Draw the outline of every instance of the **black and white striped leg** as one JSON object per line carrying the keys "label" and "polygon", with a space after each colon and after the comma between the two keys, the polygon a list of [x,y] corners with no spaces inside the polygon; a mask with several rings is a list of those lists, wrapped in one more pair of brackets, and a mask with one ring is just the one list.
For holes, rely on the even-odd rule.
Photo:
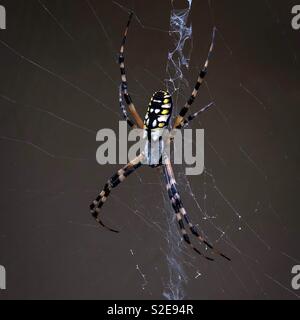
{"label": "black and white striped leg", "polygon": [[215,105],[213,102],[211,103],[197,112],[191,115],[186,119],[184,119],[182,123],[176,128],[179,129],[184,129],[188,127],[190,127],[189,126],[193,120],[203,113],[207,111],[209,109]]}
{"label": "black and white striped leg", "polygon": [[111,177],[105,185],[103,190],[90,206],[91,214],[101,226],[107,229],[112,232],[118,233],[119,231],[113,229],[106,226],[100,218],[100,213],[101,209],[107,200],[110,195],[112,190],[121,184],[129,176],[142,166],[142,162],[145,156],[141,155],[131,162],[126,165],[125,167],[118,171],[115,175]]}
{"label": "black and white striped leg", "polygon": [[[192,224],[184,207],[180,196],[177,189],[177,185],[172,167],[171,162],[166,158],[165,160],[164,173],[167,183],[167,187],[169,195],[171,202],[176,214],[180,220],[180,227],[184,236],[187,234],[184,228],[184,222],[188,225],[191,232],[194,236],[198,238],[198,240],[209,248],[213,253],[222,257],[229,261],[232,260],[222,253],[216,250],[207,240],[202,237],[196,227]],[[191,245],[189,239],[185,239],[186,242]],[[197,252],[199,250],[195,250],[194,246],[191,247]],[[206,257],[209,260],[213,260],[213,259]],[[184,219],[183,223],[182,219]]]}
{"label": "black and white striped leg", "polygon": [[122,114],[124,119],[127,123],[130,128],[134,128],[136,126],[130,118],[127,112],[126,107],[123,101],[123,97],[122,84],[119,88],[119,103]]}
{"label": "black and white striped leg", "polygon": [[121,74],[122,86],[122,90],[127,104],[130,105],[132,102],[132,100],[128,92],[128,88],[126,72],[125,65],[125,55],[124,57],[125,46],[129,29],[132,20],[133,14],[134,13],[131,13],[127,24],[122,42],[122,43],[119,56],[119,62]]}
{"label": "black and white striped leg", "polygon": [[206,75],[207,75],[209,62],[214,48],[215,38],[216,32],[216,28],[214,28],[213,32],[211,45],[209,51],[207,59],[203,68],[200,73],[198,77],[197,82],[190,98],[187,102],[186,104],[180,112],[175,121],[174,128],[178,128],[182,123],[183,122],[186,115],[190,109],[195,100],[199,90],[203,82]]}
{"label": "black and white striped leg", "polygon": [[185,228],[183,217],[181,210],[182,207],[177,200],[176,197],[178,194],[176,187],[176,183],[174,179],[169,175],[169,171],[167,167],[167,164],[165,164],[163,169],[164,171],[164,175],[167,187],[168,194],[174,211],[176,215],[177,222],[178,222],[181,233],[185,242],[198,254],[203,257],[207,260],[212,261],[214,261],[214,259],[205,255],[193,245],[187,232]]}
{"label": "black and white striped leg", "polygon": [[133,15],[133,13],[131,13],[127,24],[122,42],[119,57],[119,62],[121,74],[122,85],[122,93],[124,96],[125,101],[138,127],[142,129],[144,128],[144,124],[134,105],[131,97],[128,90],[128,86],[126,73],[125,62],[125,58],[124,54],[126,41],[127,40],[127,36],[132,19]]}

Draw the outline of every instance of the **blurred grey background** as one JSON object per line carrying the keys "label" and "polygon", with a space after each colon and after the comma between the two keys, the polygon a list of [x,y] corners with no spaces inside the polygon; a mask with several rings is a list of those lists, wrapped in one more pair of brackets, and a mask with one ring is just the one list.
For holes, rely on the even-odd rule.
{"label": "blurred grey background", "polygon": [[[7,270],[7,291],[0,292],[0,299],[163,299],[163,293],[169,285],[168,244],[165,238],[169,211],[165,205],[159,171],[143,168],[115,191],[103,210],[107,222],[123,231],[117,236],[97,227],[89,213],[89,204],[119,166],[98,166],[95,157],[97,148],[96,133],[101,128],[118,129],[119,112],[118,101],[119,70],[117,63],[117,53],[128,16],[121,6],[134,10],[139,20],[133,21],[127,47],[127,66],[130,87],[139,112],[143,114],[153,92],[161,88],[166,75],[167,54],[172,46],[169,30],[171,1],[154,1],[38,0],[0,0],[7,12],[7,30],[0,31],[0,145],[1,151],[0,262]],[[207,170],[203,176],[189,177],[189,184],[179,184],[183,199],[194,221],[211,241],[233,259],[231,263],[218,259],[212,264],[194,255],[188,247],[182,246],[182,256],[177,258],[187,277],[182,289],[186,299],[299,299],[300,293],[291,288],[291,268],[300,261],[299,208],[299,68],[300,32],[291,29],[291,8],[298,2],[273,0],[259,1],[215,1],[196,0],[193,4],[190,20],[193,25],[193,48],[190,68],[186,76],[192,87],[207,54],[213,26],[218,28],[215,50],[207,78],[194,108],[199,108],[212,101],[218,106],[193,123],[192,128],[204,128],[206,136],[205,163]],[[175,168],[175,172],[182,172],[182,168]]]}

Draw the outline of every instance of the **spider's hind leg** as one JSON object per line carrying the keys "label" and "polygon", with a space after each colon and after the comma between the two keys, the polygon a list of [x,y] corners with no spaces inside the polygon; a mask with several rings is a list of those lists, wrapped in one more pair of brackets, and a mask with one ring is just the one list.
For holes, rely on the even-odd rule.
{"label": "spider's hind leg", "polygon": [[179,194],[177,190],[176,182],[174,174],[171,163],[170,163],[169,159],[166,159],[166,163],[164,167],[164,174],[166,178],[167,182],[167,187],[170,199],[173,207],[177,216],[177,220],[179,221],[180,227],[185,241],[192,246],[193,250],[197,252],[198,250],[194,248],[191,244],[189,238],[185,236],[187,236],[184,226],[184,221],[185,221],[193,235],[198,238],[198,240],[211,250],[211,252],[222,257],[227,260],[231,262],[231,259],[222,253],[218,251],[205,239],[201,236],[195,225],[192,224],[184,207]]}
{"label": "spider's hind leg", "polygon": [[171,200],[173,208],[176,214],[176,218],[180,228],[184,241],[198,254],[203,257],[207,260],[212,261],[214,261],[214,259],[205,255],[195,247],[194,246],[191,241],[189,236],[185,228],[182,214],[180,213],[180,209],[176,202],[174,198]]}
{"label": "spider's hind leg", "polygon": [[108,227],[104,224],[100,218],[100,213],[101,209],[106,202],[111,193],[112,189],[116,188],[118,186],[129,176],[142,166],[142,162],[144,158],[144,155],[141,155],[132,161],[114,175],[109,180],[105,185],[103,190],[90,206],[91,214],[101,226],[112,232],[118,233],[119,231]]}
{"label": "spider's hind leg", "polygon": [[168,194],[174,211],[176,215],[176,217],[183,239],[193,250],[194,251],[201,256],[210,261],[214,261],[214,259],[205,255],[193,245],[187,232],[185,228],[183,217],[181,210],[182,206],[180,204],[176,199],[175,195],[179,193],[177,192],[175,184],[177,184],[176,183],[173,177],[169,174],[168,165],[169,164],[165,164],[163,168],[164,170],[164,175],[166,182]]}

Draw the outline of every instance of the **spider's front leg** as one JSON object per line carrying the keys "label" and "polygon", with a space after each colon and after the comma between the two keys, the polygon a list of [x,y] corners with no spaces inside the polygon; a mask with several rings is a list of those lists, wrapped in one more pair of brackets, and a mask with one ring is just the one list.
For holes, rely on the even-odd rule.
{"label": "spider's front leg", "polygon": [[[126,103],[132,116],[133,117],[138,128],[143,129],[144,127],[144,123],[142,119],[136,109],[133,102],[128,90],[128,86],[125,65],[125,54],[124,56],[125,47],[127,36],[132,19],[133,15],[133,13],[131,13],[125,31],[120,51],[119,58],[119,62],[121,74],[121,79],[122,83],[121,88]],[[130,119],[128,122],[129,118],[127,115],[126,109],[121,105],[122,112],[130,127],[132,123]]]}
{"label": "spider's front leg", "polygon": [[[177,185],[171,163],[167,155],[164,160],[164,175],[166,182],[168,194],[173,208],[175,212],[180,228],[181,232],[186,243],[190,245],[194,251],[203,256],[203,254],[196,248],[193,245],[185,229],[184,222],[187,224],[192,234],[202,243],[212,251],[212,253],[219,255],[229,261],[232,260],[222,253],[218,251],[207,241],[202,237],[196,227],[192,224],[184,207],[181,198],[177,189]],[[209,257],[204,256],[208,260],[212,261],[215,260]]]}
{"label": "spider's front leg", "polygon": [[127,112],[126,107],[123,101],[123,95],[122,84],[119,88],[119,103],[120,109],[122,113],[124,120],[126,120],[127,124],[128,124],[129,128],[136,128],[136,124],[131,120]]}
{"label": "spider's front leg", "polygon": [[176,129],[184,129],[188,127],[194,119],[195,119],[200,115],[205,112],[209,109],[215,105],[214,101],[197,112],[191,115],[186,119],[184,119]]}
{"label": "spider's front leg", "polygon": [[186,115],[189,111],[197,96],[199,90],[204,81],[205,76],[207,75],[209,62],[211,56],[214,48],[215,37],[216,33],[216,28],[214,28],[213,32],[211,45],[209,51],[205,64],[199,75],[194,89],[190,98],[182,109],[179,114],[176,118],[174,124],[174,129],[181,128],[184,124]]}
{"label": "spider's front leg", "polygon": [[104,204],[107,200],[111,193],[112,189],[116,188],[119,185],[129,176],[142,166],[142,163],[144,159],[144,155],[142,153],[141,155],[129,163],[123,168],[117,172],[114,176],[111,177],[105,185],[103,190],[96,199],[90,206],[91,214],[101,226],[107,229],[112,232],[118,233],[119,231],[108,227],[104,224],[100,218],[100,211]]}

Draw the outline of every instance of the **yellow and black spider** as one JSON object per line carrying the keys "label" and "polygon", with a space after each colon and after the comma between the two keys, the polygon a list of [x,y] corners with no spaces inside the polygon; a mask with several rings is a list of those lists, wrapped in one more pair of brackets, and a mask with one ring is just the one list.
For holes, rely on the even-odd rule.
{"label": "yellow and black spider", "polygon": [[[131,12],[125,32],[120,51],[119,60],[122,83],[120,87],[120,105],[124,118],[130,127],[136,127],[144,130],[146,138],[148,139],[148,149],[151,148],[151,141],[160,135],[160,131],[169,128],[173,109],[173,104],[171,95],[166,91],[159,91],[155,93],[151,99],[144,121],[142,119],[138,113],[129,94],[125,66],[124,50],[130,24],[133,16]],[[205,239],[200,234],[196,226],[192,224],[184,207],[178,191],[174,173],[169,157],[162,151],[161,156],[163,160],[159,162],[159,165],[152,165],[151,160],[147,159],[147,164],[152,167],[162,167],[169,197],[177,219],[184,241],[196,252],[208,260],[213,261],[214,259],[203,254],[193,245],[187,232],[185,226],[186,223],[190,232],[213,253],[218,255],[230,261],[230,258],[218,251]],[[100,218],[100,211],[102,207],[107,200],[112,190],[122,183],[125,179],[143,165],[145,158],[147,158],[147,152],[142,152],[139,156],[113,175],[105,185],[103,190],[91,205],[90,209],[93,216],[99,224],[110,231],[118,233],[118,231],[107,227]],[[215,29],[214,29],[212,41],[206,62],[198,77],[197,82],[190,98],[179,114],[176,118],[172,127],[174,129],[180,129],[186,127],[195,118],[201,113],[205,111],[209,106],[186,118],[186,116],[197,95],[198,91],[206,76],[210,57],[213,51],[215,35]],[[126,111],[126,107],[123,103],[123,97],[134,120],[132,121]]]}

